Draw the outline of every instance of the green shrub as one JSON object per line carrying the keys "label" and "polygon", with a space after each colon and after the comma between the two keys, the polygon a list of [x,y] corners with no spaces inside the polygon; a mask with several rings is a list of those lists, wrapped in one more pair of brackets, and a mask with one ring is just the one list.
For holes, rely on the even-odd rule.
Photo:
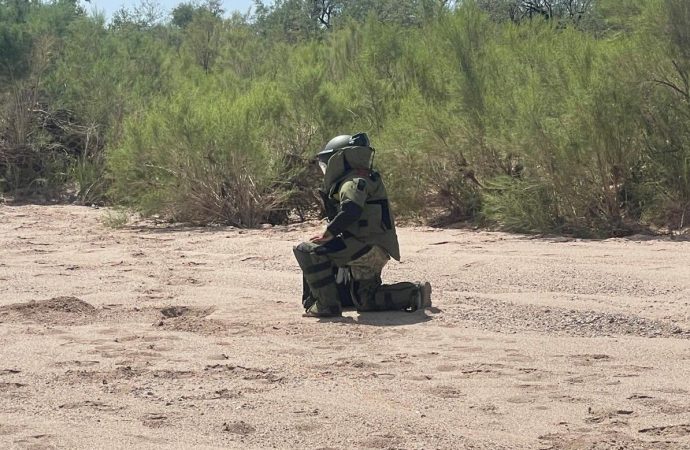
{"label": "green shrub", "polygon": [[125,227],[130,221],[130,217],[129,213],[125,210],[120,208],[109,208],[101,217],[101,223],[105,226],[109,228],[118,229]]}
{"label": "green shrub", "polygon": [[557,231],[562,224],[554,205],[554,200],[547,187],[541,184],[510,177],[499,177],[488,182],[483,193],[482,218],[489,223],[509,231],[533,233],[534,232]]}
{"label": "green shrub", "polygon": [[[510,17],[512,2],[387,2],[349,3],[332,16],[301,1],[279,2],[269,8],[259,2],[255,18],[238,15],[226,19],[201,7],[171,23],[158,22],[141,10],[125,11],[108,27],[102,17],[86,18],[73,2],[14,4],[0,7],[0,42],[4,44],[0,82],[3,109],[0,113],[0,188],[44,193],[73,187],[81,203],[113,202],[176,220],[246,226],[312,216],[319,210],[314,192],[321,179],[308,162],[324,143],[337,134],[368,131],[377,150],[376,165],[382,171],[397,213],[417,218],[478,221],[529,232],[559,231],[595,235],[621,234],[647,224],[671,228],[686,227],[690,213],[690,7],[685,0],[602,0],[595,2],[560,2],[555,15],[527,14]],[[586,6],[581,17],[565,6]]]}
{"label": "green shrub", "polygon": [[126,122],[123,143],[110,153],[109,166],[112,179],[112,195],[116,200],[132,206],[147,214],[161,214],[173,220],[201,223],[221,223],[248,227],[255,226],[267,219],[272,211],[280,208],[290,192],[290,187],[281,185],[282,169],[277,155],[271,153],[272,149],[262,146],[262,133],[268,123],[282,112],[282,101],[272,85],[268,84],[257,87],[245,95],[236,97],[219,95],[194,86],[187,86],[170,98],[161,98],[145,113]]}

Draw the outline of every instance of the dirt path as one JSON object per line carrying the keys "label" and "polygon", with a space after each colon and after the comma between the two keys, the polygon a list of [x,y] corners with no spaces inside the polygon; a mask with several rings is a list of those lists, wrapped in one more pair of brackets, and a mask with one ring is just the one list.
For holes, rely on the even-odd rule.
{"label": "dirt path", "polygon": [[598,241],[534,238],[507,234],[419,228],[400,230],[404,262],[385,269],[384,280],[428,279],[434,286],[435,309],[422,313],[347,314],[343,320],[320,321],[301,318],[299,274],[290,247],[314,233],[314,224],[253,231],[226,229],[108,229],[99,223],[105,211],[78,207],[0,207],[0,448],[223,448],[515,449],[690,449],[690,242],[634,238]]}

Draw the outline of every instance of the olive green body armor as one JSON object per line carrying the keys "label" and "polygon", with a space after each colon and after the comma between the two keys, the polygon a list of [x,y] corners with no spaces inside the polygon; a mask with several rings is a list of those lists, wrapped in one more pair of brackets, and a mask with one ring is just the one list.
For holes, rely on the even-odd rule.
{"label": "olive green body armor", "polygon": [[419,286],[415,283],[406,282],[389,285],[382,285],[381,271],[391,257],[399,261],[400,253],[393,215],[390,208],[385,187],[380,175],[372,169],[373,150],[369,147],[350,146],[340,149],[329,159],[321,192],[330,221],[328,229],[334,224],[333,220],[346,201],[358,206],[359,217],[342,230],[338,230],[336,237],[325,244],[303,243],[294,248],[294,253],[304,275],[303,305],[307,310],[339,313],[343,306],[354,306],[360,311],[393,310],[414,309],[419,292]]}
{"label": "olive green body armor", "polygon": [[[396,260],[400,261],[400,253],[393,215],[390,208],[386,190],[380,175],[370,168],[370,162],[373,156],[373,150],[368,147],[346,147],[332,157],[328,164],[322,191],[326,199],[336,205],[348,200],[358,205],[363,210],[360,219],[348,227],[343,233],[344,238],[353,237],[369,245],[381,246],[388,254]],[[336,177],[338,173],[342,173],[340,177]]]}

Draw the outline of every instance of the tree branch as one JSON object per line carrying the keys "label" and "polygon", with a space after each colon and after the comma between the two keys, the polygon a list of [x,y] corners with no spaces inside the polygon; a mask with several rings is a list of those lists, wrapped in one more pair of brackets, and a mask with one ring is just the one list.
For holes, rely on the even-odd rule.
{"label": "tree branch", "polygon": [[686,101],[690,101],[690,92],[685,91],[680,88],[674,84],[666,80],[654,79],[655,80],[651,80],[656,83],[670,88],[674,91],[683,96]]}

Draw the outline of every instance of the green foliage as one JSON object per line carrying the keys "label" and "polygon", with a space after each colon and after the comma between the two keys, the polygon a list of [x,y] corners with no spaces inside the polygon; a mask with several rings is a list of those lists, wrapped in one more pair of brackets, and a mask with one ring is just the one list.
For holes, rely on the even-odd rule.
{"label": "green foliage", "polygon": [[175,220],[203,223],[215,222],[243,226],[255,226],[265,220],[273,210],[278,208],[287,195],[289,186],[280,186],[281,168],[274,154],[262,146],[261,136],[267,128],[261,124],[269,122],[282,112],[282,100],[270,84],[258,86],[243,96],[223,95],[207,90],[207,86],[183,86],[171,97],[157,101],[150,110],[127,121],[123,141],[110,155],[110,169],[113,174],[112,193],[115,199],[136,207],[146,213],[158,213]]}
{"label": "green foliage", "polygon": [[268,40],[284,41],[290,43],[296,43],[305,39],[321,37],[323,24],[319,21],[322,11],[313,5],[317,3],[303,0],[273,0],[270,5],[266,5],[261,1],[257,0],[255,5],[256,11],[255,15],[258,28]]}
{"label": "green foliage", "polygon": [[187,27],[192,21],[194,17],[196,10],[195,6],[190,3],[181,3],[173,9],[171,14],[172,16],[171,23],[183,29]]}
{"label": "green foliage", "polygon": [[478,5],[494,19],[499,21],[508,20],[518,23],[534,19],[556,20],[562,23],[570,23],[577,24],[588,19],[593,13],[596,3],[594,0],[477,0]]}
{"label": "green foliage", "polygon": [[222,20],[207,10],[202,10],[195,13],[190,23],[185,26],[184,47],[194,62],[200,66],[206,73],[210,72],[218,57],[220,46],[220,38],[222,31]]}
{"label": "green foliage", "polygon": [[101,223],[109,228],[118,229],[125,227],[130,221],[130,216],[127,210],[119,208],[108,208],[101,218]]}
{"label": "green foliage", "polygon": [[293,212],[304,218],[316,211],[314,191],[320,180],[309,161],[320,146],[335,135],[366,130],[377,148],[376,165],[385,176],[397,213],[426,219],[472,220],[521,232],[574,232],[585,235],[623,234],[643,224],[675,228],[686,226],[690,217],[690,10],[685,0],[545,0],[387,1],[353,0],[255,2],[255,15],[223,17],[219,1],[180,3],[166,22],[164,12],[151,0],[118,12],[108,25],[102,17],[85,17],[75,1],[50,2],[0,1],[0,81],[3,109],[0,115],[0,175],[3,190],[46,191],[69,188],[84,203],[116,202],[147,213],[200,223],[221,222],[244,226],[283,221]]}
{"label": "green foliage", "polygon": [[67,132],[56,124],[52,109],[46,104],[45,79],[53,68],[56,54],[60,49],[66,29],[83,14],[75,1],[63,0],[48,4],[39,2],[11,1],[0,1],[0,96],[2,100],[0,108],[0,189],[16,195],[56,195],[61,190],[68,178],[67,172],[71,159],[70,149],[66,147]]}
{"label": "green foliage", "polygon": [[554,209],[555,203],[547,188],[543,184],[511,177],[502,176],[493,179],[487,183],[483,198],[482,216],[487,220],[498,225],[508,231],[532,233],[548,230],[562,231],[559,227],[558,212]]}
{"label": "green foliage", "polygon": [[643,29],[638,36],[641,48],[646,48],[650,58],[637,64],[638,77],[644,77],[643,93],[645,100],[642,108],[641,121],[644,141],[643,156],[639,169],[640,191],[646,193],[641,199],[643,203],[641,208],[644,218],[659,225],[666,225],[672,228],[681,228],[688,225],[690,217],[690,18],[690,4],[681,0],[654,0],[649,6],[642,20],[652,29]]}

